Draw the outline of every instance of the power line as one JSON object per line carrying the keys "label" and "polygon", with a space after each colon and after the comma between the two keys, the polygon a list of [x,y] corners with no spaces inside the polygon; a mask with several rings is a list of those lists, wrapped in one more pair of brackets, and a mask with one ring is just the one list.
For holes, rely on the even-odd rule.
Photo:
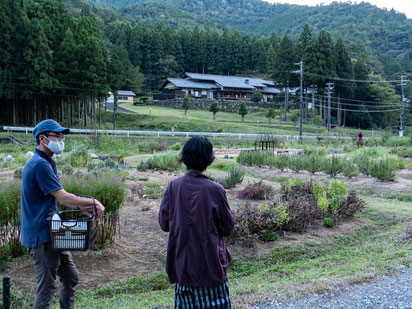
{"label": "power line", "polygon": [[[375,107],[393,107],[400,106],[401,103],[396,103],[378,102],[374,102],[381,105],[374,105],[360,104],[348,103],[340,102],[341,105],[350,106],[356,106]],[[332,102],[335,103],[339,103],[339,101],[337,98],[331,97],[333,99]],[[319,97],[322,98],[327,99],[327,97],[323,96]]]}
{"label": "power line", "polygon": [[[353,112],[368,113],[377,113],[392,112],[399,111],[402,109],[400,108],[396,109],[386,110],[366,110],[368,111],[362,110],[356,110],[346,109],[342,109],[340,110]],[[324,107],[318,104],[314,104],[314,106],[319,107]],[[337,110],[339,108],[331,107],[331,109]]]}
{"label": "power line", "polygon": [[354,82],[363,83],[361,82],[368,83],[398,83],[402,80],[391,80],[387,81],[385,80],[381,81],[371,80],[367,80],[349,79],[339,77],[335,77],[324,75],[313,73],[307,72],[303,73],[308,76],[323,78],[330,80],[336,80],[343,81]]}
{"label": "power line", "polygon": [[[332,96],[331,98],[338,100],[338,99],[353,102],[371,103],[388,104],[401,104],[398,102],[383,102],[375,101],[359,100],[353,99],[341,98]],[[326,98],[328,97],[320,94],[315,95],[318,97]]]}

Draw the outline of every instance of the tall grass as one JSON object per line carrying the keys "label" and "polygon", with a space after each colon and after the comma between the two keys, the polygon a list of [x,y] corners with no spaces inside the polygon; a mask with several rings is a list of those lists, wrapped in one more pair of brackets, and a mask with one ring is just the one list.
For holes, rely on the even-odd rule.
{"label": "tall grass", "polygon": [[100,219],[96,245],[100,247],[105,245],[113,241],[117,232],[116,228],[119,218],[119,212],[125,201],[126,195],[126,189],[120,178],[113,175],[100,175],[96,177],[91,176],[85,177],[68,177],[62,179],[62,183],[66,191],[75,194],[89,195],[92,196],[101,202],[105,207],[104,215]]}
{"label": "tall grass", "polygon": [[21,189],[21,183],[18,181],[8,183],[3,183],[0,187],[0,270],[5,269],[5,261],[13,257],[20,256],[23,252],[23,248],[20,243],[20,211]]}

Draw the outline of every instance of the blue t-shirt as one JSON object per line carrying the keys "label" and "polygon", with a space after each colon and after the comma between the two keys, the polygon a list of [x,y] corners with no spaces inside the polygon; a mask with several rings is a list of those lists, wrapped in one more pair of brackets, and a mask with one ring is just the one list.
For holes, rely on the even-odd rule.
{"label": "blue t-shirt", "polygon": [[37,238],[43,243],[50,242],[51,238],[49,228],[48,217],[58,212],[58,202],[51,193],[58,190],[63,189],[59,177],[55,161],[49,158],[46,153],[38,149],[36,149],[32,158],[26,164],[23,170],[22,177],[21,206],[21,243],[26,247],[36,248]]}

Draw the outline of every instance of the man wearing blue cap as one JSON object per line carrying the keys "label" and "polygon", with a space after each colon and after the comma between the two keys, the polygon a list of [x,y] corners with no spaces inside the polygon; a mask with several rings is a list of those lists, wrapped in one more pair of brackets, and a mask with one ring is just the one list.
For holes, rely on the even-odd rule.
{"label": "man wearing blue cap", "polygon": [[[58,211],[58,202],[67,207],[80,209],[89,217],[93,208],[93,200],[89,198],[79,197],[65,191],[61,184],[55,162],[52,158],[54,154],[61,154],[64,149],[64,134],[68,134],[70,130],[61,126],[56,121],[49,119],[37,124],[33,131],[38,145],[32,158],[28,161],[23,170],[22,179],[21,208],[21,241],[31,255],[36,275],[36,294],[33,308],[49,308],[51,300],[56,289],[56,278],[59,277],[61,283],[59,296],[60,308],[74,308],[74,300],[75,288],[78,282],[78,272],[69,251],[54,252],[51,247],[51,238],[47,219]],[[99,201],[95,200],[98,217],[103,213],[104,207]]]}

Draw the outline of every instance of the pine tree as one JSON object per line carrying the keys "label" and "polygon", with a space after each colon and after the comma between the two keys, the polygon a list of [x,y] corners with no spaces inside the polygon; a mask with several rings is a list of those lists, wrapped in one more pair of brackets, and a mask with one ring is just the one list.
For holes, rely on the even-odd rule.
{"label": "pine tree", "polygon": [[312,38],[312,34],[311,33],[308,25],[306,23],[305,26],[297,42],[297,46],[296,51],[298,61],[303,59],[304,52],[305,50]]}
{"label": "pine tree", "polygon": [[272,78],[275,82],[280,83],[285,86],[289,80],[289,85],[296,86],[298,80],[296,75],[291,72],[296,69],[296,58],[295,49],[293,41],[292,42],[286,34],[282,39],[279,48],[277,55],[276,66],[276,70]]}

